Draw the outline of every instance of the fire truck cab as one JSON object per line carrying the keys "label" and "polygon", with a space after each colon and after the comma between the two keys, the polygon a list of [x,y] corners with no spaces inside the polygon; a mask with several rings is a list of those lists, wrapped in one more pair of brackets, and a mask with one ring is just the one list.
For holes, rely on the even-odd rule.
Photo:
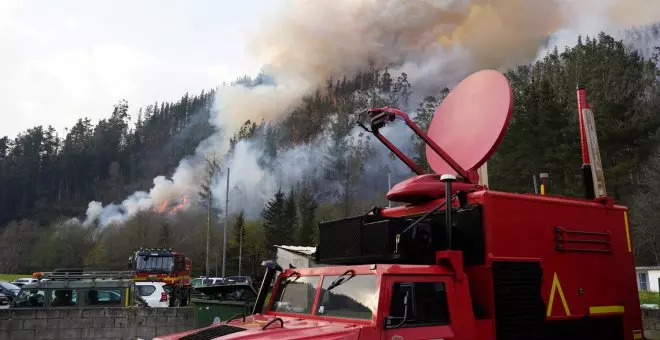
{"label": "fire truck cab", "polygon": [[175,252],[168,248],[142,248],[134,253],[128,260],[128,268],[134,272],[134,281],[161,282],[165,282],[164,288],[169,296],[170,307],[186,306],[190,300],[192,289],[191,277],[192,263],[183,253]]}

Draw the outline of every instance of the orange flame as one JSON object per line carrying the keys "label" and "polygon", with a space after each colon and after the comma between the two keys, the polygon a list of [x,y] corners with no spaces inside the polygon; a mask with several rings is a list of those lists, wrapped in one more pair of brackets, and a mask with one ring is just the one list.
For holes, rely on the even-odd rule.
{"label": "orange flame", "polygon": [[[188,204],[188,197],[184,196],[179,200],[165,201],[156,207],[151,210],[161,214],[166,214],[170,215],[183,210]],[[177,203],[174,205],[172,204]]]}

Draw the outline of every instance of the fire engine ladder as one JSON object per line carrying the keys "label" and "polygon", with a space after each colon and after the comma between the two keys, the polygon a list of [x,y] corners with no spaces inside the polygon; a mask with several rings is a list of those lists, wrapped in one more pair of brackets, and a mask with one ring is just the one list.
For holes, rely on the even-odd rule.
{"label": "fire engine ladder", "polygon": [[40,279],[67,281],[88,279],[92,280],[115,279],[132,279],[134,274],[132,271],[93,271],[87,272],[71,270],[72,271],[65,271],[43,272],[39,273],[38,278]]}

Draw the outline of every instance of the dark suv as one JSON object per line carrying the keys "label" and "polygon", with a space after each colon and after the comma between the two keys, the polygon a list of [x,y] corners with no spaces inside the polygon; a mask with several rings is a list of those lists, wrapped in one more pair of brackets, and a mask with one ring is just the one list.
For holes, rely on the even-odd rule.
{"label": "dark suv", "polygon": [[0,305],[10,304],[16,297],[20,291],[20,287],[17,286],[5,281],[0,281]]}

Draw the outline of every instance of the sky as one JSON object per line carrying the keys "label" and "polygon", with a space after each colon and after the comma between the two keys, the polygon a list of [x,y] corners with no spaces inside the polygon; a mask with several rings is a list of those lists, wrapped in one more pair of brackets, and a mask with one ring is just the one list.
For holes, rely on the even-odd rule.
{"label": "sky", "polygon": [[233,80],[240,75],[255,75],[261,67],[245,53],[244,41],[247,35],[256,33],[260,19],[281,4],[283,0],[243,0],[239,1],[217,0],[178,1],[172,0],[110,0],[104,1],[72,0],[0,0],[0,136],[14,136],[36,125],[53,126],[61,134],[81,117],[89,117],[95,122],[110,115],[113,105],[124,99],[128,101],[131,113],[135,113],[138,108],[159,101],[176,101],[187,92],[193,94]]}

